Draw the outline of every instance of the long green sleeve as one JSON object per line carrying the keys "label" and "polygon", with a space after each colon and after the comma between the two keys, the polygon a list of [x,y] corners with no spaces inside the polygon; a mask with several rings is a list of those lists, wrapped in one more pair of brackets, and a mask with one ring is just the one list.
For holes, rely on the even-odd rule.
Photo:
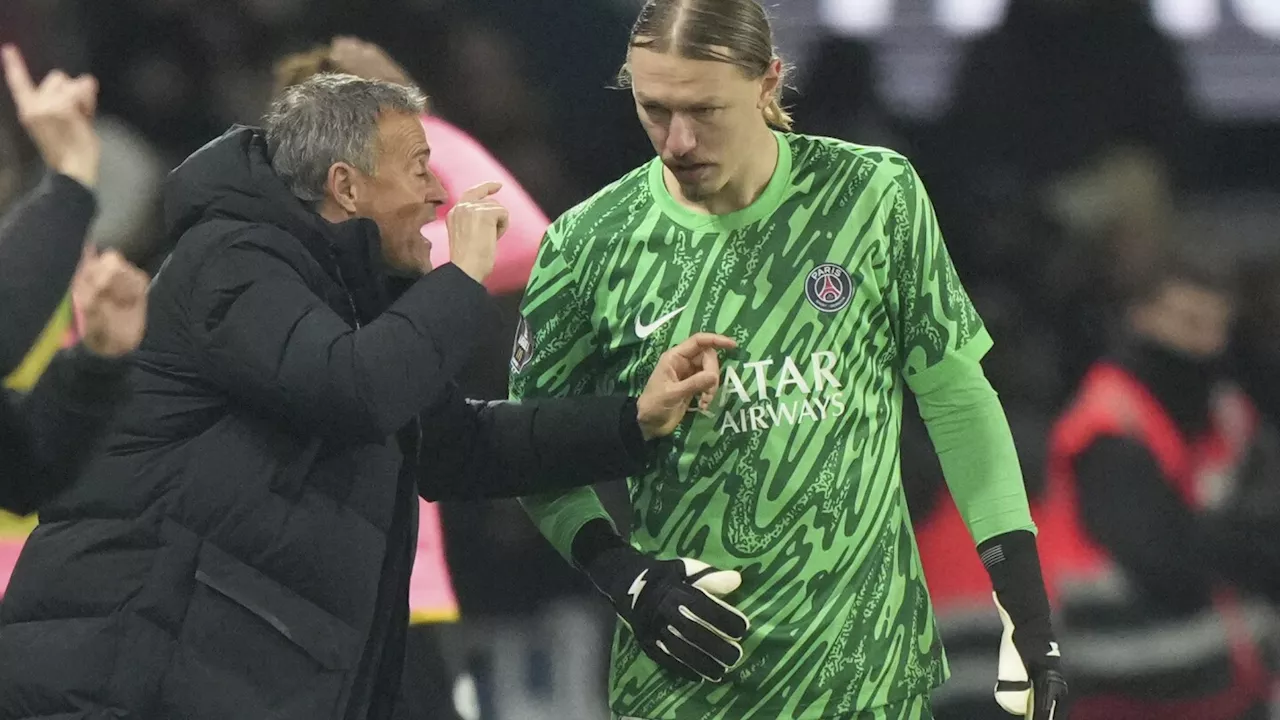
{"label": "long green sleeve", "polygon": [[587,487],[561,493],[524,497],[520,502],[541,533],[566,560],[572,563],[571,550],[574,538],[583,525],[598,517],[612,522],[593,488]]}
{"label": "long green sleeve", "polygon": [[909,167],[895,179],[899,193],[891,218],[892,254],[897,290],[890,305],[901,347],[902,373],[915,396],[939,459],[950,491],[976,543],[1004,532],[1021,529],[1034,530],[1014,444],[1003,410],[979,363],[993,344],[947,253],[935,211],[917,174]]}
{"label": "long green sleeve", "polygon": [[953,498],[976,544],[1003,533],[1019,529],[1035,532],[1019,462],[1007,420],[997,395],[983,372],[979,359],[991,345],[989,340],[969,345],[912,378],[911,385]]}

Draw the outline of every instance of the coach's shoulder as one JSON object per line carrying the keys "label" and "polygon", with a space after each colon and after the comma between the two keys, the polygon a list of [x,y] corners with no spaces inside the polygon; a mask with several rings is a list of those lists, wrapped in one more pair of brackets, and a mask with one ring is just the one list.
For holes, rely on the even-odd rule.
{"label": "coach's shoulder", "polygon": [[197,226],[184,235],[171,252],[153,284],[153,295],[174,292],[176,297],[185,297],[201,286],[232,284],[284,273],[289,276],[300,276],[309,283],[323,272],[317,262],[310,257],[301,241],[278,227],[266,224],[238,222]]}
{"label": "coach's shoulder", "polygon": [[259,253],[282,260],[291,265],[305,265],[306,249],[300,240],[284,230],[273,225],[262,223],[233,221],[199,225],[186,233],[174,248],[170,258],[197,269],[212,261],[230,254]]}

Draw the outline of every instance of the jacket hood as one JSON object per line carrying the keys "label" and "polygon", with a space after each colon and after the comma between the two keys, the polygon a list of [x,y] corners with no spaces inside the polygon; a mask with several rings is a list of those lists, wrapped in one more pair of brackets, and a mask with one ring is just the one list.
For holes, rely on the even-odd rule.
{"label": "jacket hood", "polygon": [[380,243],[376,224],[370,219],[356,219],[336,224],[330,223],[295,197],[271,165],[265,135],[260,128],[236,125],[194,153],[169,174],[164,187],[164,206],[167,237],[174,245],[193,227],[210,220],[227,219],[274,226],[300,241],[333,279],[360,296],[359,287],[372,284],[384,274],[380,258]]}
{"label": "jacket hood", "polygon": [[169,174],[164,190],[165,221],[170,237],[175,240],[201,221],[217,217],[276,225],[296,235],[320,232],[322,220],[295,198],[271,166],[265,137],[260,129],[237,125],[195,152]]}

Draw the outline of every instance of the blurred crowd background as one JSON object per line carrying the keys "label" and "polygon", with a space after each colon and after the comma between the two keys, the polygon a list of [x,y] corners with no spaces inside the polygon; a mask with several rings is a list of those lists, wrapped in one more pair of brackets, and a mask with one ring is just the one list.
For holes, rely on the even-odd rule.
{"label": "blurred crowd background", "polygon": [[[932,193],[953,258],[998,343],[986,366],[1006,405],[1032,497],[1041,490],[1047,432],[1091,361],[1107,348],[1119,330],[1120,305],[1164,253],[1176,247],[1205,264],[1236,270],[1239,305],[1227,366],[1270,421],[1280,421],[1280,1],[1252,0],[777,0],[770,4],[781,51],[791,66],[788,96],[800,131],[895,148],[913,159]],[[19,43],[36,74],[56,67],[94,74],[101,82],[100,127],[104,140],[100,214],[92,236],[155,271],[167,252],[160,224],[160,187],[168,170],[232,123],[255,123],[270,99],[274,61],[337,35],[356,35],[384,46],[429,92],[432,111],[471,133],[505,163],[552,218],[652,155],[627,93],[611,90],[639,0],[6,0],[0,3],[0,40]],[[444,506],[446,540],[464,620],[448,629],[450,658],[477,678],[486,719],[600,718],[611,612],[541,538],[516,504]],[[41,176],[40,164],[0,93],[0,211]],[[941,480],[921,428],[909,422],[904,467],[910,496],[920,503]],[[495,342],[488,357],[471,370],[470,391],[481,398],[504,397],[508,344]],[[617,508],[626,503],[622,486],[604,488]],[[512,327],[519,297],[504,297]]]}

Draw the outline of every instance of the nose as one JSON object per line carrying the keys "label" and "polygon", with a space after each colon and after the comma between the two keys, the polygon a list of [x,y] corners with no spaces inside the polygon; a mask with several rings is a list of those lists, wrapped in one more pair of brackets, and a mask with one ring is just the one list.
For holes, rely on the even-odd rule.
{"label": "nose", "polygon": [[666,141],[666,150],[669,155],[679,157],[690,153],[696,148],[696,140],[692,121],[682,114],[677,113],[672,118],[668,130]]}
{"label": "nose", "polygon": [[428,170],[427,189],[425,196],[426,201],[430,203],[443,204],[448,200],[447,192],[436,174],[432,171]]}

